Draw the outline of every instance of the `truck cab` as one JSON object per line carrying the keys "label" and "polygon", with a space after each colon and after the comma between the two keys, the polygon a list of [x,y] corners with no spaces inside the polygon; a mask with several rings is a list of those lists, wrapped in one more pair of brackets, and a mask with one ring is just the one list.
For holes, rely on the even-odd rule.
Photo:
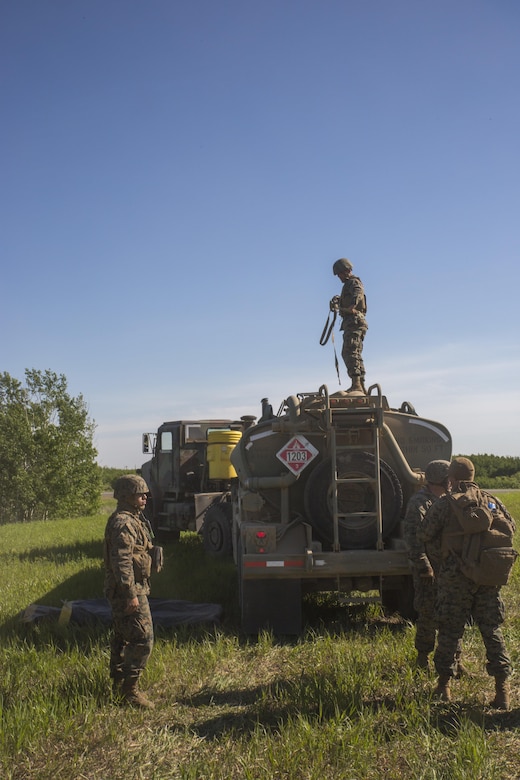
{"label": "truck cab", "polygon": [[143,433],[143,453],[152,454],[152,458],[143,464],[140,470],[150,489],[150,498],[148,502],[146,513],[156,533],[178,538],[181,531],[201,531],[207,508],[215,501],[221,502],[227,498],[233,472],[215,478],[211,473],[211,450],[211,438],[217,434],[215,442],[218,448],[220,436],[223,440],[221,448],[226,446],[224,439],[228,432],[238,431],[241,436],[242,423],[224,419],[209,419],[205,420],[181,420],[164,422],[155,433]]}

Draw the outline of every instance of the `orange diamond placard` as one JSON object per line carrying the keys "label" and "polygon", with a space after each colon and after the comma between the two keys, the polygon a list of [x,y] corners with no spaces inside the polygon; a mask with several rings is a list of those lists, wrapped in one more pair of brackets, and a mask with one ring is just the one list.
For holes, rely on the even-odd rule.
{"label": "orange diamond placard", "polygon": [[319,453],[317,449],[302,435],[298,435],[294,437],[276,453],[277,458],[284,463],[289,470],[295,474],[301,472]]}

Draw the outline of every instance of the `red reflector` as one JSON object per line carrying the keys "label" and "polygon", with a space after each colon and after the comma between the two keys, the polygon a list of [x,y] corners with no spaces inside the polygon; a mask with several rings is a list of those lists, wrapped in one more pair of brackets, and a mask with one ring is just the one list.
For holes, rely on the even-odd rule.
{"label": "red reflector", "polygon": [[266,533],[262,531],[260,531],[256,533],[256,537],[259,539],[262,539],[266,537]]}

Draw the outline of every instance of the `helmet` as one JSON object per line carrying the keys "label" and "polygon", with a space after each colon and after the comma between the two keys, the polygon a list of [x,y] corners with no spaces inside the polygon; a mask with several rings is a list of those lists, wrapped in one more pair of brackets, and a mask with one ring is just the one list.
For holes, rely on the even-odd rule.
{"label": "helmet", "polygon": [[451,461],[447,475],[455,481],[473,481],[475,474],[475,469],[472,461],[464,457],[457,457]]}
{"label": "helmet", "polygon": [[339,275],[339,273],[346,271],[352,271],[353,267],[351,262],[345,258],[341,258],[336,261],[333,265],[333,275]]}
{"label": "helmet", "polygon": [[118,500],[141,493],[148,493],[149,489],[145,480],[139,475],[130,474],[119,477],[116,481],[114,487],[114,498]]}
{"label": "helmet", "polygon": [[446,481],[448,477],[448,472],[450,465],[449,461],[443,460],[433,460],[426,466],[425,475],[426,482],[435,485],[443,485]]}

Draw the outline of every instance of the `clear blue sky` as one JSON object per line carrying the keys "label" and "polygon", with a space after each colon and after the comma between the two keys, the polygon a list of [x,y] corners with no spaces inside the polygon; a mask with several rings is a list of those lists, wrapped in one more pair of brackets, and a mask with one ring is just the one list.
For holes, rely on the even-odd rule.
{"label": "clear blue sky", "polygon": [[0,369],[22,380],[26,368],[50,369],[67,377],[71,394],[83,394],[97,427],[95,440],[101,465],[134,468],[142,463],[141,435],[167,419],[260,414],[260,399],[267,395],[276,410],[286,396],[328,385],[330,393],[349,386],[345,370],[338,385],[332,345],[318,346],[330,298],[341,289],[330,268],[337,257],[349,256],[367,291],[369,327],[364,352],[368,384],[379,383],[393,407],[409,400],[422,416],[445,423],[452,433],[455,452],[520,456],[520,102],[520,4],[515,0],[262,0],[6,0],[0,6],[0,77],[1,231],[2,285]]}

